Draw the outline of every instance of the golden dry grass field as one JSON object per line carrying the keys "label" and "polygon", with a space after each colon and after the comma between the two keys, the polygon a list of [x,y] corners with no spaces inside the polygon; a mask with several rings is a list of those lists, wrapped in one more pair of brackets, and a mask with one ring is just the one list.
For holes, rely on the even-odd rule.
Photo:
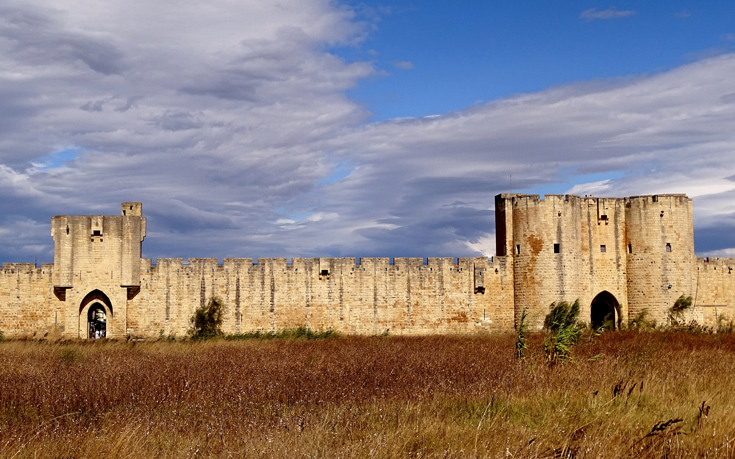
{"label": "golden dry grass field", "polygon": [[609,332],[590,340],[585,337],[574,350],[571,362],[550,366],[544,362],[541,336],[532,334],[526,359],[515,360],[514,335],[471,337],[342,337],[318,340],[291,339],[226,341],[126,343],[122,342],[58,343],[7,341],[0,343],[0,458],[61,457],[504,457],[735,457],[735,336],[665,332]]}

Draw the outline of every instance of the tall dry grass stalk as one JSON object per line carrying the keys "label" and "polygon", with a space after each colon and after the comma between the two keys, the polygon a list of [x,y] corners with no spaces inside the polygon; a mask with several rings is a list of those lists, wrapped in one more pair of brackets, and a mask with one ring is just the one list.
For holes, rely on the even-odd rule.
{"label": "tall dry grass stalk", "polygon": [[13,341],[0,343],[0,457],[373,457],[733,457],[735,453],[735,336],[618,332],[604,334],[592,341],[582,340],[575,349],[575,359],[564,365],[549,366],[545,362],[542,336],[530,334],[524,360],[515,359],[515,335],[472,337],[345,337],[326,340],[267,340],[135,343],[109,342],[55,344]]}

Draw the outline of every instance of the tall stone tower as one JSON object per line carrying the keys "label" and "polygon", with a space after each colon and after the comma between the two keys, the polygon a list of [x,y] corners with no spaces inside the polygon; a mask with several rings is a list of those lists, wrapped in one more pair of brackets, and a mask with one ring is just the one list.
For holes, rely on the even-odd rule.
{"label": "tall stone tower", "polygon": [[696,269],[693,236],[692,201],[686,195],[670,195],[639,196],[626,199],[627,237],[626,237],[628,292],[631,318],[645,309],[650,313],[650,317],[661,323],[667,318],[667,309],[671,307],[680,295],[693,296],[692,282]]}
{"label": "tall stone tower", "polygon": [[55,242],[53,275],[52,280],[55,297],[65,305],[60,308],[66,335],[84,337],[88,332],[88,321],[94,311],[99,310],[106,321],[106,336],[124,336],[126,332],[126,302],[138,293],[140,288],[141,245],[146,233],[146,220],[142,215],[142,204],[137,202],[122,203],[121,216],[57,216],[52,218],[51,234]]}
{"label": "tall stone tower", "polygon": [[694,257],[691,200],[683,195],[666,195],[625,198],[602,198],[565,195],[546,195],[543,200],[537,195],[501,194],[496,197],[496,240],[498,256],[507,256],[512,258],[514,285],[514,311],[517,325],[523,310],[527,311],[530,325],[537,327],[541,326],[552,302],[580,300],[582,319],[597,326],[611,320],[617,325],[646,308],[656,320],[664,320],[667,310],[681,294],[691,295]]}

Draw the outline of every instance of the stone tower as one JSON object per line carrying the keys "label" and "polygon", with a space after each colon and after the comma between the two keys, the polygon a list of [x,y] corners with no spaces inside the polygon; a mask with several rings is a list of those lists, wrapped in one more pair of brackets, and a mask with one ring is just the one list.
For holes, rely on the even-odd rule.
{"label": "stone tower", "polygon": [[628,291],[631,318],[645,309],[649,312],[651,318],[663,323],[667,316],[667,309],[671,307],[680,295],[694,296],[692,281],[696,270],[693,236],[692,200],[684,195],[655,195],[626,198],[627,235],[626,239]]}
{"label": "stone tower", "polygon": [[126,332],[126,305],[128,300],[134,298],[140,290],[141,245],[146,233],[146,220],[142,215],[142,204],[137,202],[122,203],[121,216],[57,216],[52,218],[51,234],[55,242],[53,275],[52,279],[54,294],[64,305],[61,309],[66,327],[64,334],[83,337],[87,334],[87,316],[99,309],[106,322],[106,336],[124,336]]}
{"label": "stone tower", "polygon": [[666,317],[666,312],[680,295],[691,295],[694,259],[691,200],[683,195],[662,195],[625,198],[602,198],[567,195],[546,195],[543,200],[537,195],[501,194],[496,197],[496,239],[498,256],[507,256],[512,259],[514,286],[514,312],[517,324],[524,309],[528,312],[528,319],[534,327],[541,327],[551,302],[580,300],[582,319],[597,326],[612,318],[618,325],[646,308],[653,319],[661,321]]}

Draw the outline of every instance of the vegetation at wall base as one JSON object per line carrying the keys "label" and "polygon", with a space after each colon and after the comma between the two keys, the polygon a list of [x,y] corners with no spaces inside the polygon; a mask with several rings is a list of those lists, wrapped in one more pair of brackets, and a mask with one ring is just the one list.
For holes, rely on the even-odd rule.
{"label": "vegetation at wall base", "polygon": [[527,314],[527,310],[523,309],[520,320],[518,326],[517,334],[517,338],[515,346],[515,351],[516,358],[520,359],[523,358],[525,350],[528,348],[527,340],[528,338],[528,327],[526,322]]}
{"label": "vegetation at wall base", "polygon": [[323,331],[314,331],[306,327],[299,327],[291,329],[286,329],[279,331],[258,331],[243,333],[225,335],[225,339],[230,341],[254,339],[268,340],[269,339],[304,339],[308,340],[336,338],[340,335],[335,331],[330,329]]}
{"label": "vegetation at wall base", "polygon": [[189,331],[189,336],[194,339],[206,339],[222,335],[222,326],[224,314],[226,310],[224,303],[219,297],[212,297],[206,303],[195,310],[194,315],[190,318],[191,327]]}
{"label": "vegetation at wall base", "polygon": [[586,325],[579,322],[579,317],[580,309],[579,300],[575,300],[575,302],[571,304],[565,301],[555,302],[550,305],[550,311],[545,318],[544,323],[544,350],[546,361],[552,364],[559,362],[564,362],[570,358],[572,349],[577,343]]}
{"label": "vegetation at wall base", "polygon": [[655,329],[656,325],[656,321],[648,319],[649,314],[649,310],[644,308],[635,315],[630,321],[627,327],[632,330],[639,330],[637,331],[650,330]]}
{"label": "vegetation at wall base", "polygon": [[733,333],[735,330],[735,321],[729,318],[725,315],[719,315],[717,318],[717,324],[716,329],[717,333]]}
{"label": "vegetation at wall base", "polygon": [[684,323],[684,316],[685,312],[689,310],[693,303],[693,298],[690,296],[681,295],[675,302],[673,306],[668,311],[669,322],[671,326],[676,327],[682,326]]}

